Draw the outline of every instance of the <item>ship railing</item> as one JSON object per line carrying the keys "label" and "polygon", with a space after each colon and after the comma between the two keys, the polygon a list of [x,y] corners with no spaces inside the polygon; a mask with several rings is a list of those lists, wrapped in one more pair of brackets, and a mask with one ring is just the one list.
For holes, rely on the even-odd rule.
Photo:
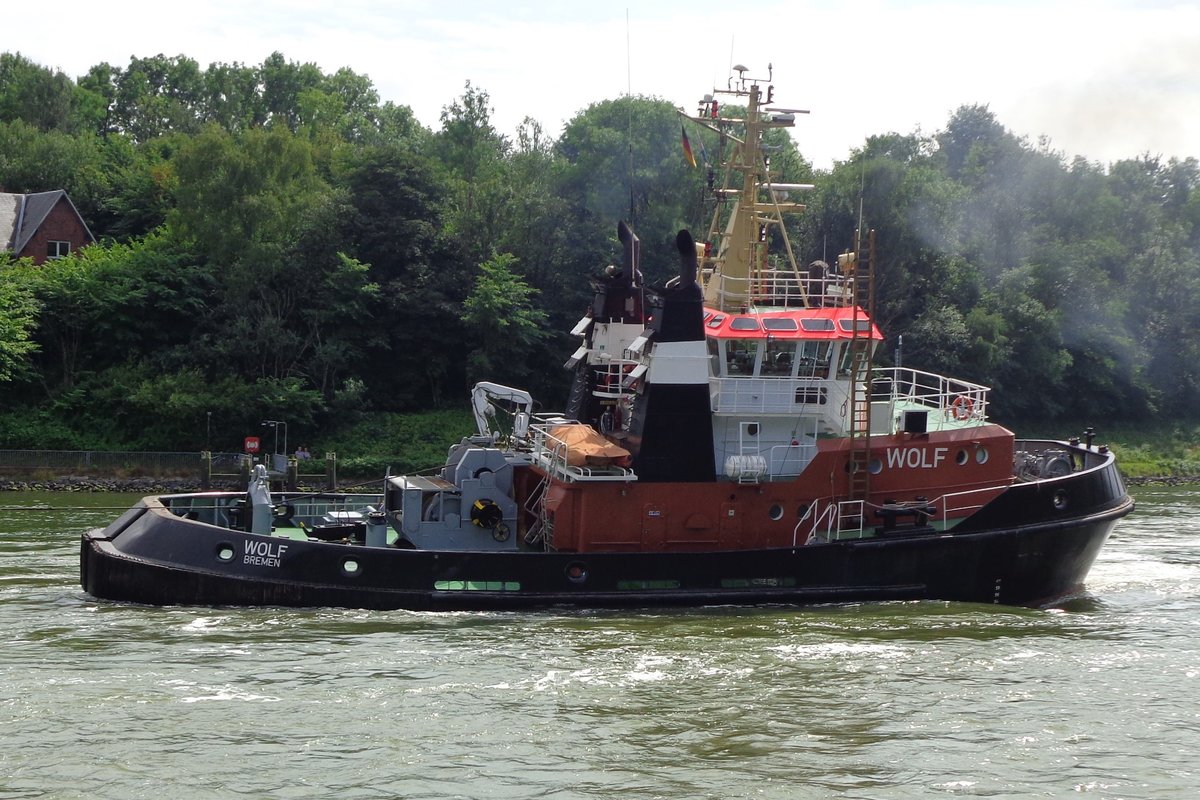
{"label": "ship railing", "polygon": [[[861,500],[844,501],[830,502],[814,519],[806,544],[818,540],[830,541],[846,538],[864,538],[865,503]],[[797,526],[810,516],[813,510],[811,506]]]}
{"label": "ship railing", "polygon": [[713,412],[795,413],[798,405],[822,406],[823,387],[828,387],[828,381],[821,379],[797,379],[789,377],[726,377],[709,379],[713,390]]}
{"label": "ship railing", "polygon": [[538,465],[549,475],[568,482],[579,481],[590,481],[629,482],[637,480],[637,475],[632,469],[611,459],[604,459],[603,463],[587,464],[572,464],[572,445],[549,432],[551,428],[572,422],[561,417],[532,423],[529,432],[529,456],[532,462]]}
{"label": "ship railing", "polygon": [[[293,496],[287,493],[273,493],[273,506],[278,513],[286,510],[287,518],[297,524],[312,526],[331,519],[353,516],[360,516],[382,507],[383,495],[375,493],[336,494],[310,493]],[[245,502],[246,492],[214,492],[159,496],[160,503],[174,515],[224,527],[233,527],[235,516],[243,525],[252,512]]]}
{"label": "ship railing", "polygon": [[[792,547],[799,545],[799,532],[804,523],[814,517],[820,503],[819,498],[811,502],[797,521],[793,530],[793,536]],[[803,544],[810,544],[817,539],[817,526],[818,522],[815,518]]]}
{"label": "ship railing", "polygon": [[815,517],[806,544],[821,539],[829,542],[833,537],[833,533],[837,528],[837,506],[831,502]]}
{"label": "ship railing", "polygon": [[[768,474],[772,477],[794,477],[800,474],[812,460],[816,453],[817,447],[813,440],[807,439],[793,444],[771,446],[768,450]],[[815,426],[816,420],[812,420]]]}
{"label": "ship railing", "polygon": [[862,538],[864,534],[865,512],[865,503],[861,500],[852,500],[848,501],[839,501],[837,505],[838,511],[838,524],[839,538],[850,538],[841,536],[841,534],[856,534],[856,538]]}
{"label": "ship railing", "polygon": [[979,510],[997,495],[1004,487],[993,486],[944,494],[934,502],[942,504],[942,522],[944,527],[948,528],[951,517],[965,517]]}
{"label": "ship railing", "polygon": [[881,367],[872,370],[871,398],[873,402],[901,402],[922,406],[940,415],[941,419],[961,423],[972,423],[981,424],[985,421],[990,387],[929,372],[903,367]]}
{"label": "ship railing", "polygon": [[778,269],[758,270],[750,277],[730,276],[718,273],[710,278],[718,281],[717,289],[725,307],[734,307],[745,305],[794,308],[815,307],[842,307],[852,304],[852,292],[849,282],[840,275],[814,275]]}
{"label": "ship railing", "polygon": [[592,391],[593,396],[604,398],[619,399],[630,393],[625,385],[626,379],[630,374],[641,362],[636,360],[614,357],[601,356],[601,361],[592,363],[595,369],[595,380]]}

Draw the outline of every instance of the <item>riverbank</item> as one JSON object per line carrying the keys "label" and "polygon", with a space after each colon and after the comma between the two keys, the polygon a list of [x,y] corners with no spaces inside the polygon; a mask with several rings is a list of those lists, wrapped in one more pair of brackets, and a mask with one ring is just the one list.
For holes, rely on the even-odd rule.
{"label": "riverbank", "polygon": [[[16,479],[0,480],[0,491],[39,491],[93,493],[134,493],[144,495],[187,493],[204,491],[198,478],[108,478],[88,476],[69,476],[57,478],[37,479]],[[210,491],[241,491],[246,489],[246,485],[238,480],[214,479],[209,487]],[[323,485],[301,483],[296,490],[304,492],[318,492],[327,491]],[[350,484],[339,482],[338,491],[353,491],[361,489],[364,485],[360,480]],[[370,482],[377,490],[381,482],[377,479]]]}
{"label": "riverbank", "polygon": [[[199,481],[193,478],[108,478],[75,476],[50,479],[0,480],[0,491],[19,491],[86,492],[129,493],[147,495],[185,493],[202,491]],[[1167,476],[1124,476],[1128,486],[1180,486],[1200,483],[1200,475],[1192,476],[1171,475]],[[242,483],[231,480],[213,480],[210,491],[239,491],[246,488]],[[339,484],[338,491],[352,491],[379,487],[379,480],[373,480],[366,483],[360,482]],[[310,485],[299,485],[298,492],[325,492],[324,486]]]}

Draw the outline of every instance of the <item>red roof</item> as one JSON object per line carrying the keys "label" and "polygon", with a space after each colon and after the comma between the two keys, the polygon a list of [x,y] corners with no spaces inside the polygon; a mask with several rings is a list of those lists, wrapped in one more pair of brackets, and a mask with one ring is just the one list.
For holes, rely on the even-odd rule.
{"label": "red roof", "polygon": [[832,340],[853,338],[856,323],[860,331],[869,331],[870,338],[881,341],[884,337],[862,310],[851,307],[833,307],[829,308],[809,308],[742,314],[706,309],[704,318],[707,336],[720,339],[767,339]]}

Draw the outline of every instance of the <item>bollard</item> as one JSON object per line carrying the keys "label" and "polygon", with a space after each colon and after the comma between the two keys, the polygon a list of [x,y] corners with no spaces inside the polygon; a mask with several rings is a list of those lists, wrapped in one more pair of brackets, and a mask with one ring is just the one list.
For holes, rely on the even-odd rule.
{"label": "bollard", "polygon": [[200,483],[201,489],[206,491],[211,488],[212,465],[212,452],[207,450],[200,453],[201,465]]}
{"label": "bollard", "polygon": [[326,490],[332,492],[337,490],[336,462],[337,458],[335,452],[325,452],[326,479]]}
{"label": "bollard", "polygon": [[267,468],[262,465],[257,465],[255,469],[255,478],[248,491],[252,508],[252,519],[251,532],[258,534],[268,535],[272,534],[273,512],[273,505],[269,485],[269,476]]}
{"label": "bollard", "polygon": [[365,543],[367,547],[386,547],[388,528],[386,515],[380,511],[373,511],[367,514],[366,524]]}

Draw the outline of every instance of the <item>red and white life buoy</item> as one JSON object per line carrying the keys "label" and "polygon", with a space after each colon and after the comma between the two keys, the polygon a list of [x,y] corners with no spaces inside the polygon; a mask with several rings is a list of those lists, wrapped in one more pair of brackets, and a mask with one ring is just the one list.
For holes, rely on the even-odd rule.
{"label": "red and white life buoy", "polygon": [[974,403],[972,399],[965,395],[959,395],[953,402],[951,406],[951,410],[955,419],[959,421],[964,421],[972,417],[974,413]]}

